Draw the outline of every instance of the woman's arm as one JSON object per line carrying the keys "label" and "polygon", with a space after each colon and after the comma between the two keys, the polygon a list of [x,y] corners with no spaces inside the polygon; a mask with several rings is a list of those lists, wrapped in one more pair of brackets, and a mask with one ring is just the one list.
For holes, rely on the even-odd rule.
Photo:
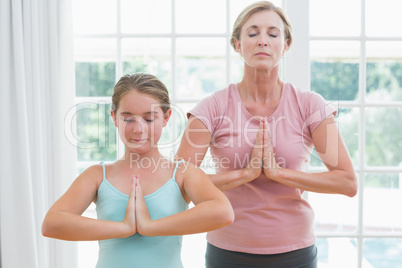
{"label": "woman's arm", "polygon": [[148,213],[139,183],[137,183],[136,200],[136,209],[137,229],[140,234],[147,236],[157,236],[182,235],[206,232],[221,228],[232,223],[234,219],[234,213],[229,201],[221,191],[213,185],[206,174],[199,168],[190,163],[181,163],[178,171],[183,172],[183,190],[185,199],[191,200],[195,206],[185,211],[166,217],[156,220],[151,220]]}
{"label": "woman's arm", "polygon": [[[312,134],[313,143],[321,159],[328,169],[328,172],[310,173],[282,168],[278,168],[276,164],[268,166],[264,165],[264,172],[266,176],[270,178],[286,185],[304,190],[321,193],[342,194],[351,197],[355,196],[357,192],[357,185],[354,168],[348,151],[338,130],[336,122],[332,114],[330,115],[316,128]],[[264,138],[264,164],[266,158],[268,163],[276,162],[272,159],[273,153],[272,147],[268,134]]]}
{"label": "woman's arm", "polygon": [[136,232],[135,223],[135,206],[134,201],[135,197],[134,184],[130,194],[125,217],[122,222],[107,221],[89,218],[82,216],[81,215],[95,199],[100,182],[99,178],[103,178],[101,166],[92,166],[79,175],[64,195],[59,198],[49,210],[43,221],[42,228],[42,233],[44,236],[58,239],[74,241],[99,240],[115,238],[128,237]]}
{"label": "woman's arm", "polygon": [[[202,122],[202,121],[193,116],[191,116],[187,125],[178,150],[177,155],[177,159],[183,159],[196,165],[196,166],[200,166],[210,145],[211,138],[211,134],[207,128]],[[257,134],[257,139],[249,165],[245,169],[234,170],[219,174],[209,174],[209,177],[213,184],[222,191],[234,188],[238,186],[251,181],[258,177],[262,171],[262,146],[263,140],[262,136],[263,126],[261,121],[260,128]]]}

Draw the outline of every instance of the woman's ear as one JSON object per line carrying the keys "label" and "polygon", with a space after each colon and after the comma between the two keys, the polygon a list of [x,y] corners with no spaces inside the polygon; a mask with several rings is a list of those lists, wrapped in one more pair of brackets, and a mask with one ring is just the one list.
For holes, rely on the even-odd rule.
{"label": "woman's ear", "polygon": [[164,115],[163,127],[165,127],[167,124],[171,116],[172,112],[172,111],[170,108]]}
{"label": "woman's ear", "polygon": [[116,115],[113,110],[110,110],[111,116],[114,122],[116,128],[117,126],[118,128]]}
{"label": "woman's ear", "polygon": [[239,40],[235,39],[234,42],[236,49],[236,50],[242,57],[241,45]]}
{"label": "woman's ear", "polygon": [[285,42],[284,47],[282,53],[282,57],[284,57],[284,56],[288,50],[289,48],[289,40],[288,38]]}

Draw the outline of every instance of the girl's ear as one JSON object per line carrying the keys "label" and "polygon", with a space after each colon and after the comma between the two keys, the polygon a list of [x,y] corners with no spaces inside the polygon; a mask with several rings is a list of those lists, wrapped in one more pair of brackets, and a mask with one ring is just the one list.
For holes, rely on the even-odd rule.
{"label": "girl's ear", "polygon": [[117,119],[115,114],[113,110],[110,110],[111,116],[114,122],[116,128],[117,127],[118,127],[117,123]]}
{"label": "girl's ear", "polygon": [[167,124],[171,116],[172,112],[172,111],[170,108],[164,115],[163,127],[165,127]]}

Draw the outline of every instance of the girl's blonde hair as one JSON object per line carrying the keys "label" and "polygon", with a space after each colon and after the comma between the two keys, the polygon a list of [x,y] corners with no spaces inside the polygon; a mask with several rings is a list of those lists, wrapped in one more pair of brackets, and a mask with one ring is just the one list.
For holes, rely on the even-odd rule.
{"label": "girl's blonde hair", "polygon": [[120,101],[124,95],[133,90],[135,90],[138,92],[146,94],[155,99],[161,104],[161,109],[165,114],[170,108],[170,102],[169,93],[166,87],[158,78],[153,75],[144,73],[136,73],[134,74],[127,74],[121,77],[119,81],[116,84],[113,90],[112,103],[112,109],[115,114],[118,110]]}

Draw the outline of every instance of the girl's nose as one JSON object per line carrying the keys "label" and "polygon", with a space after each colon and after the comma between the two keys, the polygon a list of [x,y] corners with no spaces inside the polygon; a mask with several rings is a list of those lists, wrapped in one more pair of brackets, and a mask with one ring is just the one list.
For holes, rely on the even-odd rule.
{"label": "girl's nose", "polygon": [[134,121],[133,132],[133,133],[138,134],[142,134],[143,132],[144,127],[141,123],[141,122],[136,121],[135,123]]}

